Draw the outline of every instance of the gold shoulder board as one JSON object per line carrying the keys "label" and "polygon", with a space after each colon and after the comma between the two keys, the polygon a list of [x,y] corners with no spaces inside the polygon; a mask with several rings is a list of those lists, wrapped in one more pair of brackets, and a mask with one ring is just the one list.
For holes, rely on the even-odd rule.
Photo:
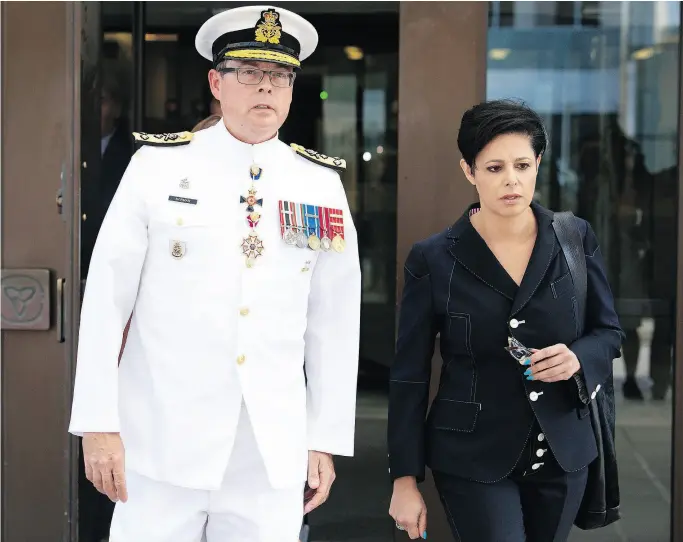
{"label": "gold shoulder board", "polygon": [[133,132],[136,144],[152,146],[177,146],[189,144],[194,136],[193,132],[183,131],[185,132],[171,133],[152,134],[141,132]]}
{"label": "gold shoulder board", "polygon": [[336,157],[330,157],[313,150],[309,149],[297,144],[293,143],[290,145],[292,149],[300,155],[309,160],[320,165],[339,171],[342,171],[346,169],[346,162],[344,159]]}

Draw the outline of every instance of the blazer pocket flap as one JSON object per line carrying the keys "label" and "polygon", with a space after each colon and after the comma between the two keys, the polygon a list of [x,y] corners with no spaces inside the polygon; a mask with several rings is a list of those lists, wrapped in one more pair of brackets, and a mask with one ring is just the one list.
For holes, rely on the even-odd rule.
{"label": "blazer pocket flap", "polygon": [[430,414],[431,424],[434,428],[443,430],[463,432],[473,432],[475,428],[479,412],[482,404],[474,402],[468,402],[445,399],[439,399],[434,402]]}
{"label": "blazer pocket flap", "polygon": [[551,288],[553,296],[556,299],[560,298],[574,291],[574,286],[569,271],[561,277],[551,283]]}

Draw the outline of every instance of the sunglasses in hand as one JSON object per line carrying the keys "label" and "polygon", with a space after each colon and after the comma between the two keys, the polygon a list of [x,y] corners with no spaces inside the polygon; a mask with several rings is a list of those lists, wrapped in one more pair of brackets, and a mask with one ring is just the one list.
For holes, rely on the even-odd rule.
{"label": "sunglasses in hand", "polygon": [[508,337],[508,346],[504,348],[513,358],[521,364],[526,364],[526,360],[532,356],[533,352],[528,348],[523,345],[516,339],[512,337]]}

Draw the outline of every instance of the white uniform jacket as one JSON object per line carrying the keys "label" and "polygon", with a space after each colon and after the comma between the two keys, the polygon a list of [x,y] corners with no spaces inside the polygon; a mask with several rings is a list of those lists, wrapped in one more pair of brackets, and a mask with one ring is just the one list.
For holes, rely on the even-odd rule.
{"label": "white uniform jacket", "polygon": [[[101,227],[92,258],[82,308],[75,387],[69,432],[79,436],[86,432],[120,432],[126,452],[126,468],[153,479],[195,489],[219,489],[230,455],[241,405],[244,399],[272,486],[277,488],[300,483],[306,478],[308,449],[348,456],[353,455],[358,356],[361,283],[356,231],[338,172],[308,159],[277,139],[254,146],[240,142],[221,123],[197,133],[187,146],[143,146],[133,157]],[[346,247],[342,253],[289,246],[281,237],[279,201],[294,202],[342,210]],[[247,268],[241,245],[249,230],[243,197],[251,186],[249,171],[252,163],[262,167],[262,177],[255,182],[258,197],[263,199],[257,231],[265,247],[255,266]],[[132,312],[132,321],[120,367],[117,362],[124,328]]]}

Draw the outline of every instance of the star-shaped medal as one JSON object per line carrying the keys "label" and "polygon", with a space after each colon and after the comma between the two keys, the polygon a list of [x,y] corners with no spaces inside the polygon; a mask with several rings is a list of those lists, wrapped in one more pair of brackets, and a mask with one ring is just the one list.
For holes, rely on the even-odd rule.
{"label": "star-shaped medal", "polygon": [[262,255],[264,248],[263,243],[255,233],[251,233],[244,239],[242,244],[243,254],[250,260],[254,260],[258,257]]}
{"label": "star-shaped medal", "polygon": [[246,203],[247,205],[246,210],[249,212],[254,212],[255,208],[253,207],[256,205],[262,206],[263,200],[262,198],[256,198],[256,192],[257,192],[254,188],[248,189],[248,196],[240,196],[240,203]]}

